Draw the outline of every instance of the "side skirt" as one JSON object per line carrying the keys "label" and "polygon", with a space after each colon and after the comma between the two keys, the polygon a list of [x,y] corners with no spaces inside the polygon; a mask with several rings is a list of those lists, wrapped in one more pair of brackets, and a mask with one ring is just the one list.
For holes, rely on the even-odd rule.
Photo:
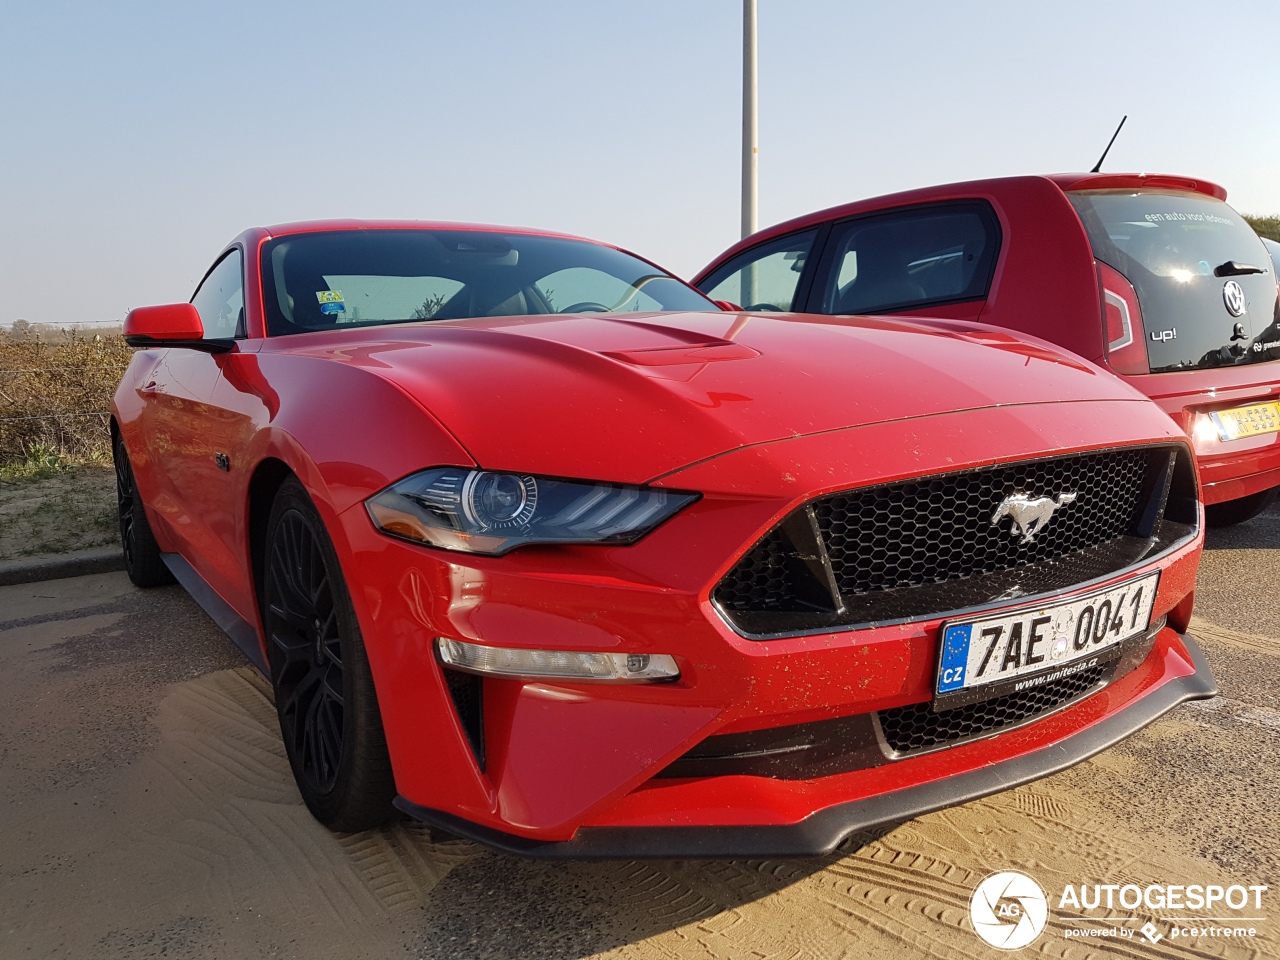
{"label": "side skirt", "polygon": [[260,648],[257,632],[254,627],[227,604],[187,561],[177,553],[163,553],[162,559],[175,578],[186,590],[201,608],[265,676],[269,676],[269,671]]}

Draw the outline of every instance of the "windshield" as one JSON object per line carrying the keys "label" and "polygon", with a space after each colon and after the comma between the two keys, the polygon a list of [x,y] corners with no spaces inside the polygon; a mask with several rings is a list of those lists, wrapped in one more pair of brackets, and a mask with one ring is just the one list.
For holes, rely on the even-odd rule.
{"label": "windshield", "polygon": [[673,311],[718,311],[716,306],[682,281],[627,253],[589,241],[465,230],[370,229],[291,235],[270,240],[262,250],[262,275],[268,332],[272,336],[351,327],[405,322],[538,314]]}
{"label": "windshield", "polygon": [[1146,333],[1146,348],[1152,373],[1242,364],[1280,359],[1280,312],[1274,267],[1257,234],[1226,203],[1203,195],[1159,191],[1127,192],[1076,192],[1069,195],[1083,222],[1096,257],[1124,275],[1136,291]]}

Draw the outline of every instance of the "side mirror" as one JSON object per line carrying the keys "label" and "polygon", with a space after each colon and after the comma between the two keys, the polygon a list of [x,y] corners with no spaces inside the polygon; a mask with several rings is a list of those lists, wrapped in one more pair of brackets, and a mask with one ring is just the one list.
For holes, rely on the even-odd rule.
{"label": "side mirror", "polygon": [[196,307],[190,303],[180,303],[136,308],[130,311],[125,319],[123,333],[125,341],[132,347],[183,347],[212,353],[229,351],[235,341],[219,339],[205,339],[202,322]]}

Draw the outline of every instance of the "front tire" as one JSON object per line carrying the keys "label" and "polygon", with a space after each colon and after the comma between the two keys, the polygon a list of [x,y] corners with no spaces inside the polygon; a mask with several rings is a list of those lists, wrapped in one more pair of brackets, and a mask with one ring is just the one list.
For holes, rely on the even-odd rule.
{"label": "front tire", "polygon": [[1212,527],[1221,527],[1232,526],[1252,519],[1267,509],[1275,501],[1280,488],[1272,488],[1254,494],[1216,504],[1206,505],[1206,523]]}
{"label": "front tire", "polygon": [[352,832],[371,828],[385,821],[393,812],[394,782],[371,673],[356,617],[332,542],[312,501],[299,481],[290,477],[278,491],[268,520],[261,597],[270,668],[281,731],[289,761],[302,798],[315,818],[332,830]]}
{"label": "front tire", "polygon": [[174,577],[164,563],[161,551],[156,542],[147,517],[145,507],[139,494],[124,440],[120,435],[113,446],[113,457],[117,483],[118,519],[126,573],[136,586],[146,588],[174,583]]}

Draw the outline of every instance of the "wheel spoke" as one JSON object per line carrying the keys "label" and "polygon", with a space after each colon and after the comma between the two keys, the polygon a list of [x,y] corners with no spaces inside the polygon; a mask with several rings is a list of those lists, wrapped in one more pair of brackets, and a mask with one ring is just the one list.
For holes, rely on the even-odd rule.
{"label": "wheel spoke", "polygon": [[121,518],[121,528],[122,546],[127,562],[132,562],[135,552],[135,548],[136,534],[132,514],[131,510],[129,513]]}
{"label": "wheel spoke", "polygon": [[322,762],[320,766],[326,780],[336,776],[338,763],[340,759],[340,742],[341,738],[340,727],[335,725],[332,710],[329,703],[321,696],[317,699],[316,720],[316,733],[318,748],[318,755]]}
{"label": "wheel spoke", "polygon": [[311,602],[307,594],[298,584],[298,572],[294,553],[287,542],[276,545],[273,557],[272,574],[284,595],[279,598],[287,608],[303,616],[310,612]]}
{"label": "wheel spoke", "polygon": [[[309,668],[302,676],[281,704],[281,713],[307,716],[314,705],[316,688],[319,684],[321,678],[319,672]],[[298,710],[300,704],[302,709]]]}
{"label": "wheel spoke", "polygon": [[288,671],[301,664],[306,671],[312,669],[313,649],[311,644],[303,638],[288,632],[273,631],[270,635],[271,649],[277,652],[282,659],[280,666],[281,672]]}
{"label": "wheel spoke", "polygon": [[268,615],[277,619],[287,625],[292,630],[300,634],[310,633],[312,622],[304,613],[295,611],[279,602],[273,602],[268,608]]}
{"label": "wheel spoke", "polygon": [[[329,596],[329,586],[327,576],[322,573],[311,589],[310,599],[314,609],[320,611],[325,601]],[[323,571],[323,565],[320,570]]]}
{"label": "wheel spoke", "polygon": [[318,711],[318,700],[313,699],[309,704],[300,725],[302,732],[303,747],[302,754],[302,764],[304,771],[311,772],[313,780],[323,784],[323,779],[318,776],[318,756],[320,748],[319,735],[316,719]]}
{"label": "wheel spoke", "polygon": [[343,679],[340,667],[336,669],[331,666],[324,670],[322,685],[323,695],[339,707],[343,706]]}
{"label": "wheel spoke", "polygon": [[321,650],[326,660],[341,670],[343,666],[341,647],[341,638],[338,629],[336,612],[331,612],[320,628],[321,644]]}
{"label": "wheel spoke", "polygon": [[324,641],[322,645],[322,650],[325,661],[329,664],[341,671],[343,666],[341,655],[341,641],[339,637],[333,637]]}

